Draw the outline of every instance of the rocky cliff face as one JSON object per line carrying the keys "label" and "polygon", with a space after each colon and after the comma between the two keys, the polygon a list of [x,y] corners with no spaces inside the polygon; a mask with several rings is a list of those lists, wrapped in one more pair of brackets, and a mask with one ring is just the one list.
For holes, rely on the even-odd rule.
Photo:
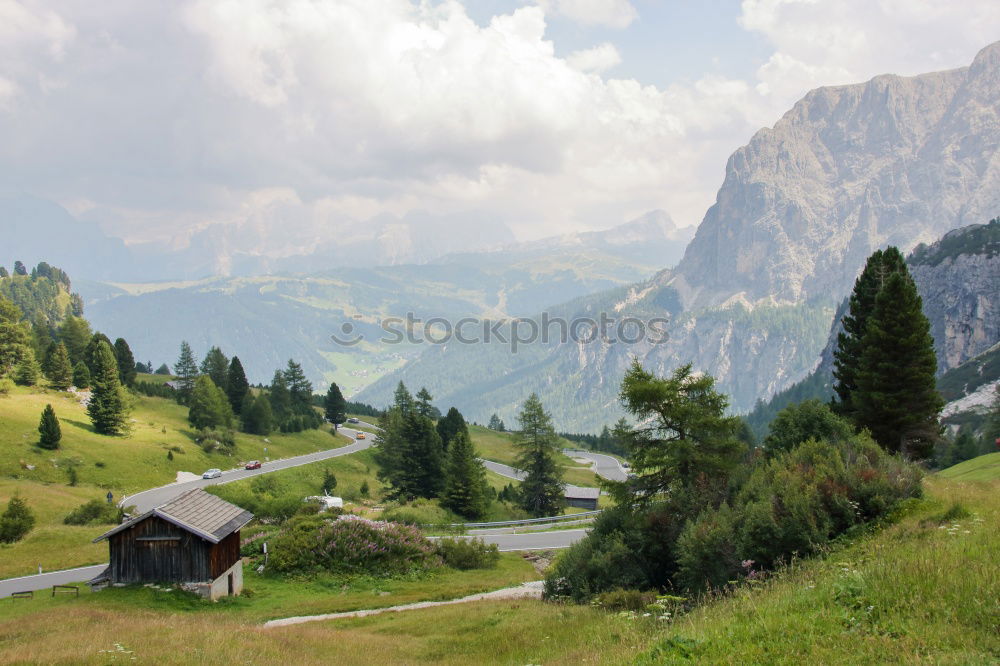
{"label": "rocky cliff face", "polygon": [[977,225],[953,231],[928,248],[919,248],[909,260],[910,269],[922,298],[924,311],[931,323],[938,361],[939,372],[947,371],[986,351],[1000,341],[1000,220],[995,220],[988,225]]}
{"label": "rocky cliff face", "polygon": [[674,280],[689,307],[712,306],[742,292],[751,301],[799,302],[818,295],[842,295],[848,291],[869,253],[891,243],[906,252],[921,242],[931,242],[950,229],[992,218],[1000,208],[1000,48],[999,42],[982,50],[970,67],[912,77],[882,75],[862,84],[823,88],[810,92],[771,129],[763,129],[729,158],[725,181],[675,273],[660,279]]}
{"label": "rocky cliff face", "polygon": [[[535,389],[563,429],[593,429],[615,416],[617,386],[628,358],[638,357],[646,367],[662,373],[687,361],[716,377],[739,411],[806,376],[814,367],[828,335],[836,304],[847,294],[870,252],[892,243],[905,252],[956,227],[991,218],[1000,208],[1000,46],[1000,42],[981,51],[970,67],[913,77],[879,76],[866,83],[818,89],[809,93],[772,128],[762,130],[730,157],[723,186],[676,269],[664,271],[624,295],[617,292],[587,300],[587,313],[609,312],[620,318],[670,315],[673,320],[666,345],[547,345],[503,364],[505,372],[486,381],[468,369],[473,357],[455,365],[449,353],[430,354],[365,393],[362,398],[382,402],[396,381],[438,383],[460,409],[465,402],[471,418],[483,418],[495,410],[508,419],[519,402]],[[974,329],[960,335],[974,346],[990,333]],[[971,305],[954,303],[956,321],[964,319]],[[976,271],[976,266],[961,264],[955,271]]]}

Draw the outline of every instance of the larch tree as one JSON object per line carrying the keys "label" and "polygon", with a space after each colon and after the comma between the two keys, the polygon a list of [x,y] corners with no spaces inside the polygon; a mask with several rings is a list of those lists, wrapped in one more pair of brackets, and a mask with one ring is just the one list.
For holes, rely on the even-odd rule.
{"label": "larch tree", "polygon": [[201,374],[209,376],[217,388],[227,392],[228,380],[228,374],[230,362],[218,346],[212,346],[201,363],[200,368]]}
{"label": "larch tree", "polygon": [[181,345],[179,358],[174,367],[175,374],[178,378],[178,402],[186,405],[194,387],[194,383],[199,374],[198,366],[193,352],[187,341],[182,341]]}
{"label": "larch tree", "polygon": [[134,386],[137,374],[136,364],[134,356],[127,342],[124,338],[118,337],[114,343],[114,348],[117,364],[118,362],[120,380],[123,385],[129,387]]}
{"label": "larch tree", "polygon": [[233,413],[227,397],[223,391],[215,385],[210,376],[206,374],[197,378],[189,400],[189,411],[188,420],[196,429],[219,428],[232,428]]}
{"label": "larch tree", "polygon": [[515,465],[526,474],[519,488],[519,504],[528,513],[537,517],[555,515],[561,512],[565,505],[565,493],[563,488],[562,471],[555,458],[558,451],[558,438],[552,425],[550,415],[546,413],[538,396],[533,393],[524,404],[518,418],[519,428],[515,433],[514,445],[518,452]]}

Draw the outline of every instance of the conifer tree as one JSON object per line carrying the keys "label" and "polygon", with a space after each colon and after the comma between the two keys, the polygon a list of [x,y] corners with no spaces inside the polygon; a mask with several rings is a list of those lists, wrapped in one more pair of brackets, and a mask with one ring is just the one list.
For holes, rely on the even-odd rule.
{"label": "conifer tree", "polygon": [[325,414],[325,418],[334,425],[334,431],[336,432],[338,425],[346,420],[346,402],[338,386],[335,382],[331,382],[330,386],[327,392],[324,400]]}
{"label": "conifer tree", "polygon": [[869,429],[873,437],[882,447],[891,452],[902,452],[911,457],[921,459],[929,457],[941,433],[938,416],[944,402],[936,389],[935,374],[937,364],[929,322],[922,311],[922,301],[911,278],[905,270],[890,273],[877,296],[862,339],[860,363],[856,375],[858,388],[850,395],[856,426]]}
{"label": "conifer tree", "polygon": [[280,425],[286,421],[291,414],[291,398],[285,376],[280,370],[277,370],[273,376],[268,395],[275,424]]}
{"label": "conifer tree", "polygon": [[237,356],[234,356],[230,362],[227,374],[226,391],[231,407],[236,414],[240,414],[241,412],[244,399],[250,391],[250,387],[241,362]]}
{"label": "conifer tree", "polygon": [[175,374],[178,378],[178,402],[186,405],[194,387],[194,383],[199,373],[197,364],[192,350],[187,341],[182,341],[179,358],[174,367]]}
{"label": "conifer tree", "polygon": [[31,346],[24,346],[22,349],[22,354],[14,370],[14,381],[18,384],[24,386],[33,386],[37,384],[41,375],[41,369]]}
{"label": "conifer tree", "polygon": [[379,468],[379,478],[390,486],[390,497],[436,497],[441,491],[443,484],[442,472],[444,461],[441,441],[432,421],[415,410],[413,399],[401,382],[396,391],[394,404],[380,419],[381,432],[377,441],[374,455]]}
{"label": "conifer tree", "polygon": [[201,363],[200,370],[201,374],[210,376],[216,387],[226,392],[228,389],[228,374],[230,362],[218,346],[212,346]]}
{"label": "conifer tree", "polygon": [[562,470],[555,461],[555,456],[558,451],[558,439],[551,422],[551,417],[546,413],[538,396],[533,393],[524,404],[518,418],[519,430],[515,432],[514,444],[518,452],[516,467],[526,473],[519,490],[519,504],[530,514],[537,517],[559,514],[565,505],[565,499],[562,478]]}
{"label": "conifer tree", "polygon": [[252,393],[248,393],[245,398],[241,409],[243,429],[247,433],[264,436],[270,434],[274,427],[274,421],[270,401],[267,395],[263,393],[255,397]]}
{"label": "conifer tree", "polygon": [[41,415],[40,422],[38,428],[40,434],[39,445],[41,448],[53,450],[58,448],[61,438],[61,430],[59,422],[53,409],[51,404],[47,404]]}
{"label": "conifer tree", "polygon": [[292,412],[298,414],[305,414],[312,411],[312,385],[306,377],[301,365],[290,358],[283,375],[288,389]]}
{"label": "conifer tree", "polygon": [[81,361],[76,364],[73,370],[73,384],[76,388],[81,389],[89,388],[91,383],[91,377],[88,367]]}
{"label": "conifer tree", "polygon": [[233,413],[227,397],[214,383],[208,374],[197,377],[189,402],[189,411],[188,420],[197,429],[215,428],[220,427],[231,428],[233,420]]}
{"label": "conifer tree", "polygon": [[35,523],[35,517],[24,499],[16,494],[11,497],[4,513],[0,517],[0,543],[14,543],[23,538],[33,527]]}
{"label": "conifer tree", "polygon": [[25,276],[28,274],[27,270],[25,266],[21,261],[17,260],[14,264],[14,275],[19,276]]}
{"label": "conifer tree", "polygon": [[414,406],[418,414],[427,418],[433,419],[437,416],[438,410],[432,406],[433,397],[426,388],[422,387],[416,395]]}
{"label": "conifer tree", "polygon": [[115,354],[119,369],[119,377],[123,386],[129,387],[134,386],[137,373],[134,356],[126,340],[120,337],[115,340],[114,347]]}
{"label": "conifer tree", "polygon": [[31,344],[30,332],[25,324],[21,321],[22,311],[10,300],[0,296],[0,377],[10,374],[23,356],[25,350],[29,348]]}
{"label": "conifer tree", "polygon": [[66,348],[63,343],[58,343],[52,352],[46,360],[47,374],[49,380],[52,387],[57,390],[67,390],[73,383],[73,370],[70,364],[69,356]]}
{"label": "conifer tree", "polygon": [[110,435],[121,435],[127,433],[127,420],[131,405],[126,393],[120,382],[117,361],[111,346],[101,339],[91,357],[95,368],[91,375],[91,395],[88,402],[87,411],[96,431],[101,434]]}
{"label": "conifer tree", "polygon": [[459,430],[449,444],[447,464],[445,468],[445,481],[441,499],[441,505],[469,519],[481,518],[485,515],[489,505],[488,486],[485,469],[478,456],[467,432]]}
{"label": "conifer tree", "polygon": [[438,421],[437,426],[437,430],[442,442],[442,445],[447,452],[452,440],[461,433],[468,435],[468,428],[463,416],[455,407],[451,407],[445,416]]}
{"label": "conifer tree", "polygon": [[2,266],[0,266],[0,279],[9,277],[9,274],[6,268]]}
{"label": "conifer tree", "polygon": [[170,375],[171,371],[169,367],[166,363],[163,363],[156,369],[155,374],[160,375]]}
{"label": "conifer tree", "polygon": [[100,343],[105,343],[112,348],[112,353],[114,353],[114,349],[112,341],[104,334],[100,332],[96,332],[92,336],[85,349],[84,354],[84,361],[87,365],[93,378],[96,373],[97,361],[96,359]]}
{"label": "conifer tree", "polygon": [[835,404],[837,413],[854,419],[854,405],[851,396],[858,386],[857,380],[863,348],[862,339],[867,329],[867,324],[875,307],[875,301],[890,274],[906,270],[905,261],[898,249],[891,246],[885,250],[878,250],[869,257],[863,270],[857,279],[849,301],[849,309],[843,318],[843,331],[838,334],[838,343],[834,355],[834,389],[837,396]]}
{"label": "conifer tree", "polygon": [[74,366],[81,361],[86,362],[85,356],[86,348],[92,336],[89,324],[85,319],[71,315],[66,317],[59,327],[57,338],[65,344],[71,362]]}

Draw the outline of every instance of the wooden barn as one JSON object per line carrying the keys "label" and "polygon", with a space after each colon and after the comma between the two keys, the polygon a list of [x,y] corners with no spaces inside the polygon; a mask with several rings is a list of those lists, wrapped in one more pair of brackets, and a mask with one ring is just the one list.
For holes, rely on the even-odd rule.
{"label": "wooden barn", "polygon": [[95,542],[106,539],[109,543],[110,561],[108,569],[94,581],[103,580],[113,584],[154,583],[174,583],[213,600],[223,596],[240,594],[243,586],[242,563],[240,557],[240,529],[252,519],[252,513],[199,489],[193,489],[164,504],[118,526],[97,538]]}
{"label": "wooden barn", "polygon": [[601,490],[598,488],[589,488],[569,486],[565,493],[565,499],[568,506],[590,510],[597,510]]}

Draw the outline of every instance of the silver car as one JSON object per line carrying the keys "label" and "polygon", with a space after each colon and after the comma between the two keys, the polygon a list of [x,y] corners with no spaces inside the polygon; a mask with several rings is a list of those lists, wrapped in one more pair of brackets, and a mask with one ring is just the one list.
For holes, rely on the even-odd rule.
{"label": "silver car", "polygon": [[222,475],[222,471],[216,468],[212,468],[204,472],[202,476],[203,479],[207,479],[220,478]]}

